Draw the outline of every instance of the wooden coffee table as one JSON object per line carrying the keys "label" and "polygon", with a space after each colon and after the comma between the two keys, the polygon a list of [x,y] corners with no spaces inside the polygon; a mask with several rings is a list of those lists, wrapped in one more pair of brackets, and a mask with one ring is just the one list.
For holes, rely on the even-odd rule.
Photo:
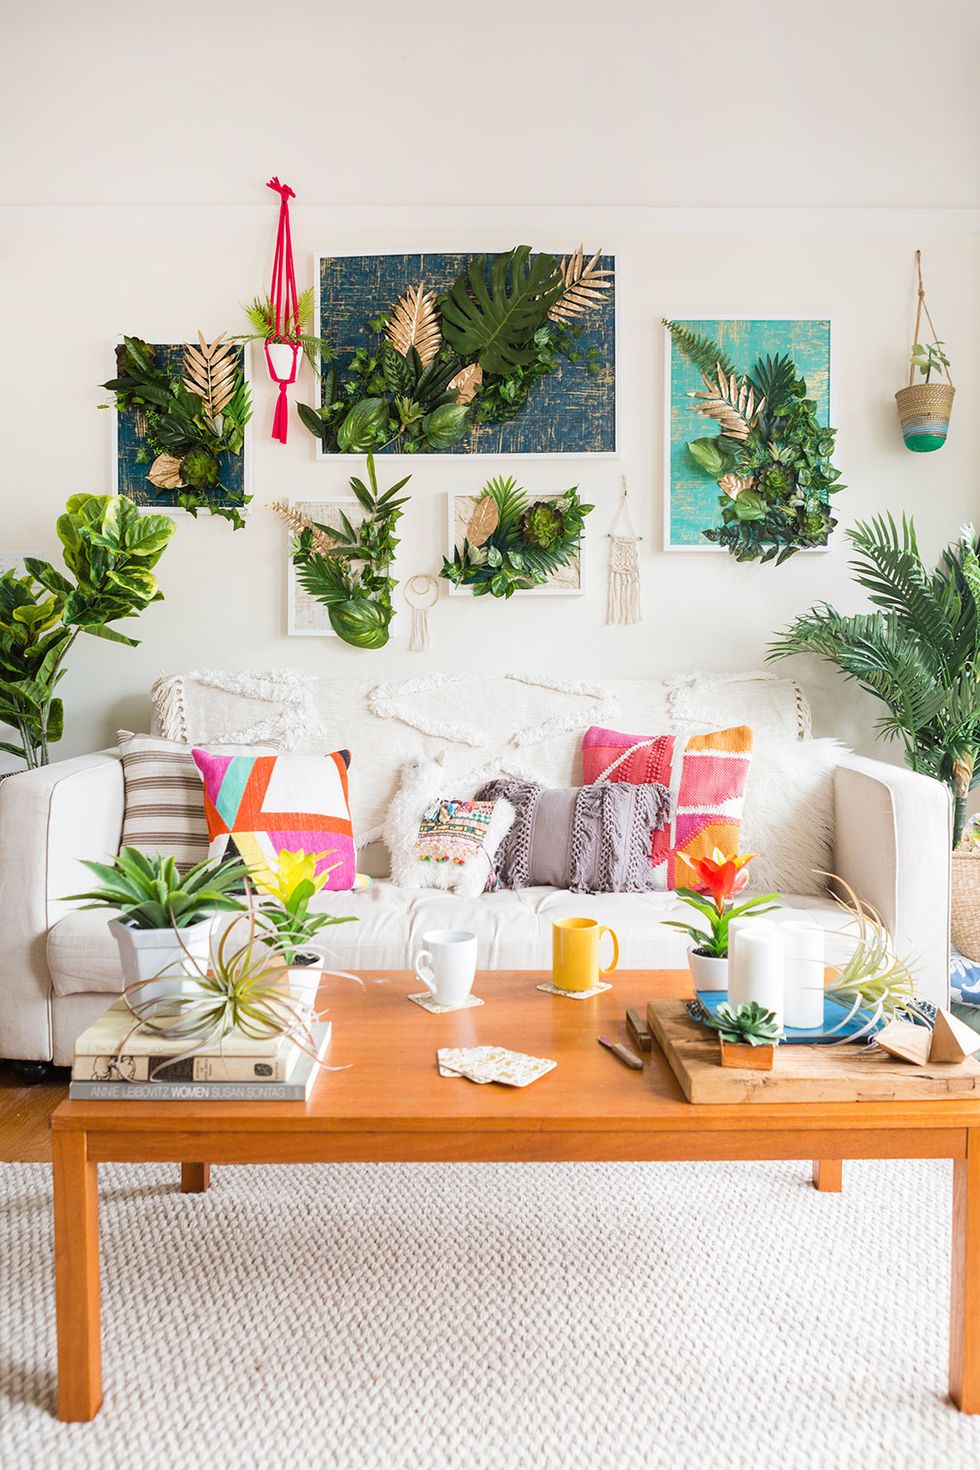
{"label": "wooden coffee table", "polygon": [[[534,989],[546,976],[527,971],[480,974],[475,989],[486,1005],[435,1017],[405,1001],[419,983],[408,972],[365,972],[365,987],[334,981],[322,997],[335,1026],[330,1062],[350,1069],[323,1074],[308,1103],[64,1103],[52,1114],[58,1345],[58,1415],[64,1421],[90,1420],[102,1400],[97,1172],[100,1162],[181,1162],[184,1191],[207,1189],[210,1164],[419,1161],[812,1160],[817,1189],[841,1188],[841,1159],[949,1158],[954,1161],[949,1391],[960,1410],[980,1413],[980,1100],[731,1106],[693,1106],[686,1103],[656,1043],[643,1072],[631,1071],[596,1043],[598,1033],[628,1039],[622,1021],[626,1006],[691,994],[687,972],[619,972],[612,990],[586,1002],[551,996]],[[523,1091],[438,1076],[437,1046],[495,1043],[556,1060],[556,1069]]]}

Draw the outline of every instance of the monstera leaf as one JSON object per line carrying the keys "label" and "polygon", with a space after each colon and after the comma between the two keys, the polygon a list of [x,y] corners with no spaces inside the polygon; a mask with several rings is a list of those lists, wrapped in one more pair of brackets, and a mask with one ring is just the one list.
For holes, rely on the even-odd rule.
{"label": "monstera leaf", "polygon": [[444,338],[461,358],[475,358],[485,372],[508,376],[516,368],[532,361],[535,355],[534,332],[545,322],[551,309],[566,288],[557,261],[551,254],[542,253],[530,259],[530,247],[523,245],[488,259],[487,255],[476,255],[456,281],[442,305]]}

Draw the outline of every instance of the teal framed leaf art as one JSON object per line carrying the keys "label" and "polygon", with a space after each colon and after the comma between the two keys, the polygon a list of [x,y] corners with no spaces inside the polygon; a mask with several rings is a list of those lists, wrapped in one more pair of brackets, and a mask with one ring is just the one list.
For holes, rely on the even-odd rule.
{"label": "teal framed leaf art", "polygon": [[[770,318],[682,319],[665,322],[664,550],[728,550],[740,560],[784,560],[798,550],[824,550],[835,523],[828,496],[843,487],[829,459],[835,445],[831,421],[831,320]],[[757,384],[780,389],[783,402],[777,406],[776,391],[770,392],[768,405]],[[773,408],[782,416],[772,419],[768,413]],[[802,439],[805,452],[795,452]]]}

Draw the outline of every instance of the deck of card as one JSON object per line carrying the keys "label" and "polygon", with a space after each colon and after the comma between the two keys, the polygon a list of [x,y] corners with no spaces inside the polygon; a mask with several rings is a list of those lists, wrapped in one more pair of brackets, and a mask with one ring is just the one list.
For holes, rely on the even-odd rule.
{"label": "deck of card", "polygon": [[510,1086],[525,1087],[556,1067],[555,1061],[535,1057],[500,1047],[484,1045],[470,1048],[442,1048],[437,1051],[439,1074],[445,1077],[464,1077],[478,1084],[497,1082]]}

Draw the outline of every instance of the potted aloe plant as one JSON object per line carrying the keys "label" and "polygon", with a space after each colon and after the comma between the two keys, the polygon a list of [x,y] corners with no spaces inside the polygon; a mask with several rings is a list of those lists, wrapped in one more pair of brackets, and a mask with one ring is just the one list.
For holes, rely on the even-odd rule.
{"label": "potted aloe plant", "polygon": [[704,1023],[719,1034],[721,1066],[764,1071],[773,1070],[775,1049],[780,1039],[779,1028],[774,1013],[765,1009],[755,1002],[746,1002],[734,1009],[725,1001]]}
{"label": "potted aloe plant", "polygon": [[238,862],[203,862],[180,875],[173,857],[149,856],[132,847],[126,847],[109,863],[86,861],[82,863],[101,883],[90,891],[67,896],[71,900],[89,900],[83,906],[89,909],[105,908],[118,911],[118,917],[109,920],[109,928],[117,941],[125,986],[144,981],[143,999],[159,1004],[184,994],[184,979],[191,961],[207,960],[213,916],[219,912],[239,912],[243,905],[234,890],[240,890],[246,875],[244,865]]}
{"label": "potted aloe plant", "polygon": [[691,942],[688,951],[688,962],[695,990],[726,990],[728,985],[729,926],[732,920],[748,915],[759,916],[777,908],[777,895],[772,893],[754,896],[737,905],[731,904],[731,899],[743,890],[748,881],[747,865],[755,854],[725,854],[716,848],[710,858],[684,858],[698,879],[697,886],[676,889],[679,899],[702,916],[703,923],[690,925],[677,921],[665,921],[665,925],[688,935]]}
{"label": "potted aloe plant", "polygon": [[338,916],[310,911],[310,902],[324,887],[339,863],[323,867],[318,873],[317,866],[331,854],[283,850],[278,855],[278,869],[272,877],[253,873],[252,878],[256,888],[269,899],[258,908],[259,921],[268,926],[270,937],[287,965],[290,989],[304,1003],[311,1006],[315,1001],[324,962],[324,954],[312,945],[315,938],[325,927],[357,920],[355,915]]}

